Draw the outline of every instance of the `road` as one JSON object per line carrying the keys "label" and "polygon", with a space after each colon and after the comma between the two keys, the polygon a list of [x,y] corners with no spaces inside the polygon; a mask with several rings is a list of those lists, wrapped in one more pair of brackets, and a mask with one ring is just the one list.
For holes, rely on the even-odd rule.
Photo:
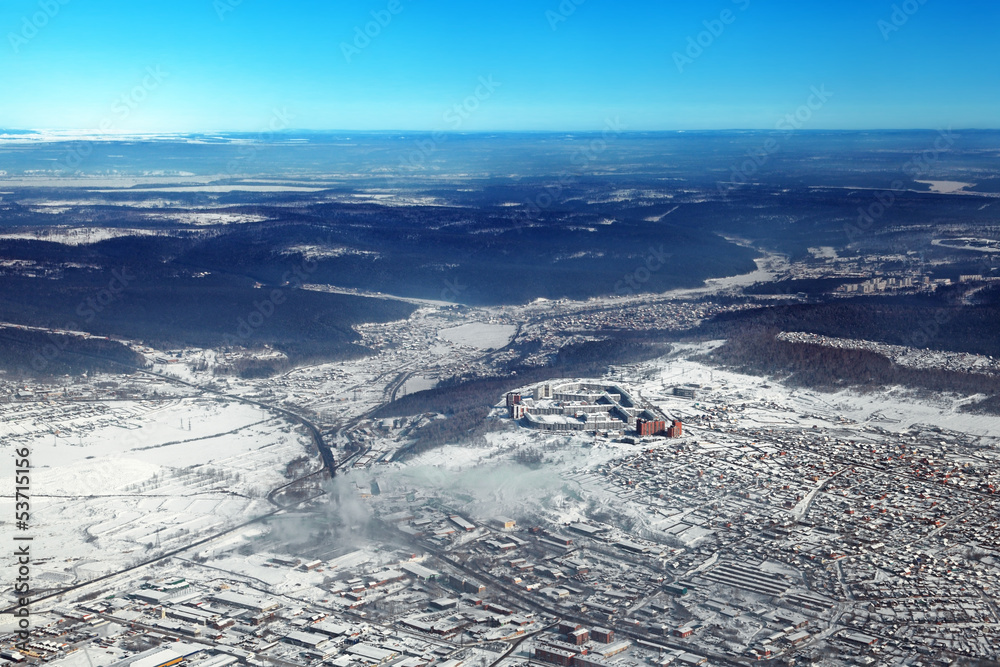
{"label": "road", "polygon": [[[283,506],[275,500],[278,494],[292,486],[328,470],[331,477],[335,475],[337,468],[346,466],[352,460],[348,457],[338,466],[331,449],[325,442],[318,427],[306,418],[282,407],[267,404],[263,402],[229,394],[210,387],[205,387],[167,375],[116,361],[112,362],[133,371],[162,379],[169,382],[195,389],[201,392],[211,394],[263,408],[275,412],[303,425],[307,428],[323,458],[324,466],[270,491],[267,499],[276,506],[275,510],[250,519],[237,525],[198,539],[185,545],[123,569],[32,598],[32,605],[47,600],[58,599],[68,594],[96,584],[108,581],[165,560],[203,545],[298,506],[323,494],[322,492]],[[98,356],[73,352],[64,353],[110,361]],[[7,613],[14,611],[17,606],[2,610]]]}
{"label": "road", "polygon": [[132,369],[137,372],[159,378],[169,382],[195,389],[199,391],[262,408],[282,415],[306,427],[323,459],[325,467],[329,472],[332,478],[335,474],[337,465],[331,448],[325,441],[320,430],[313,422],[302,416],[283,407],[266,403],[261,401],[227,393],[212,387],[207,387],[186,381],[169,375],[148,370],[143,368],[121,364]]}
{"label": "road", "polygon": [[[323,438],[322,433],[316,425],[303,416],[283,407],[236,395],[226,393],[213,387],[199,385],[170,375],[149,370],[145,368],[100,356],[86,353],[64,350],[62,354],[99,360],[125,368],[132,372],[155,377],[174,384],[191,388],[203,393],[217,396],[272,411],[282,415],[295,422],[302,424],[307,429],[323,459],[326,468],[334,477],[337,466],[332,450]],[[56,332],[50,328],[49,332]]]}
{"label": "road", "polygon": [[496,667],[504,660],[514,653],[520,645],[522,643],[528,639],[555,626],[557,624],[551,624],[541,628],[538,630],[524,635],[508,643],[509,648],[501,656],[491,663],[488,667]]}
{"label": "road", "polygon": [[445,551],[431,542],[419,541],[421,548],[456,569],[480,580],[486,579],[493,588],[516,600],[526,608],[551,617],[572,621],[587,626],[603,625],[614,629],[616,633],[634,639],[653,643],[672,649],[678,649],[707,658],[717,664],[745,667],[745,662],[733,660],[731,656],[714,652],[684,644],[679,644],[668,640],[664,637],[651,635],[637,631],[634,625],[613,621],[598,621],[585,615],[569,613],[565,608],[550,607],[542,597],[536,597],[517,587],[508,585],[504,580],[492,576],[486,572],[469,568],[454,559]]}

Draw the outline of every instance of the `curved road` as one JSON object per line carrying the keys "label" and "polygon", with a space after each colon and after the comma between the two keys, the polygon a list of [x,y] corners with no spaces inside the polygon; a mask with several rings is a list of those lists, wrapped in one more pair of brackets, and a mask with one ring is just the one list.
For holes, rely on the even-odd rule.
{"label": "curved road", "polygon": [[[338,467],[330,447],[326,444],[318,427],[306,418],[282,407],[270,405],[253,399],[231,395],[215,389],[205,387],[173,377],[117,361],[112,362],[131,370],[195,389],[201,392],[211,394],[252,405],[276,412],[306,427],[313,439],[324,461],[324,467],[298,478],[271,491],[266,498],[276,506],[275,510],[248,520],[237,525],[196,540],[183,546],[123,569],[63,588],[31,599],[32,604],[56,598],[91,585],[101,583],[172,557],[212,541],[257,522],[267,519],[310,500],[323,493],[317,494],[288,505],[280,505],[275,498],[277,494],[297,483],[326,471],[333,477]],[[63,353],[112,361],[102,357],[74,352]],[[1,611],[8,613],[15,611],[16,606]],[[351,459],[347,458],[340,466],[346,465]]]}

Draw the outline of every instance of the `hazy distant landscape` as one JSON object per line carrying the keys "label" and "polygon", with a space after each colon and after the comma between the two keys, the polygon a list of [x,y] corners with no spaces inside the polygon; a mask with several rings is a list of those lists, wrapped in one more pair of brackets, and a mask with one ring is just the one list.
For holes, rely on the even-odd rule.
{"label": "hazy distant landscape", "polygon": [[[268,140],[242,135],[160,137],[142,141],[53,140],[45,135],[7,134],[0,146],[6,168],[0,213],[4,321],[35,326],[75,326],[92,334],[140,339],[171,346],[272,345],[297,362],[364,354],[350,326],[406,316],[412,305],[364,296],[379,294],[471,305],[518,305],[533,301],[625,296],[699,286],[707,279],[751,273],[761,252],[779,253],[807,269],[747,288],[744,300],[805,294],[812,305],[785,311],[802,330],[900,343],[933,308],[960,309],[926,345],[985,354],[1000,353],[985,334],[995,316],[995,299],[988,290],[963,304],[961,290],[942,290],[932,296],[835,298],[829,309],[821,305],[836,288],[863,274],[862,265],[957,282],[961,274],[996,275],[994,255],[947,243],[948,238],[995,238],[996,132],[735,132],[449,135],[446,141],[422,134],[278,134]],[[291,307],[275,309],[260,326],[239,328],[261,294],[290,288]],[[99,313],[80,303],[113,279],[114,270],[134,277]],[[952,194],[932,194],[928,179],[967,184]],[[301,291],[305,285],[327,286],[325,292]],[[329,287],[359,295],[330,294]]]}

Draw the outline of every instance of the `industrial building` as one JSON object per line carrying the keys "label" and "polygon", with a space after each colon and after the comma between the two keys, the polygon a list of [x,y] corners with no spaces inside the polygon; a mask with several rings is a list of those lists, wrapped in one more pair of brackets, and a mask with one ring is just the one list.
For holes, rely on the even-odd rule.
{"label": "industrial building", "polygon": [[211,595],[210,600],[230,606],[249,610],[258,613],[273,611],[281,605],[270,600],[264,600],[232,591],[226,590]]}
{"label": "industrial building", "polygon": [[282,638],[282,641],[297,646],[317,650],[329,642],[329,639],[316,633],[296,631],[292,631]]}

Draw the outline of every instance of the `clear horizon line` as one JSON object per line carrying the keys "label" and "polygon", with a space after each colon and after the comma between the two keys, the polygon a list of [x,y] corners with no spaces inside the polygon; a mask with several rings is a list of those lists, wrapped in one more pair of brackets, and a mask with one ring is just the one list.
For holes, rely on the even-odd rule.
{"label": "clear horizon line", "polygon": [[[461,135],[513,134],[604,134],[607,129],[488,129],[463,131],[436,129],[401,129],[397,128],[381,129],[318,129],[310,128],[273,130],[173,130],[119,131],[111,132],[95,128],[0,128],[0,133],[34,134],[61,133],[96,134],[112,139],[122,137],[177,135],[245,134],[256,135],[266,134],[285,135],[298,133],[321,134],[342,134],[346,133],[383,134],[411,133]],[[722,133],[743,132],[760,132],[790,134],[881,132],[939,132],[945,130],[953,132],[1000,132],[1000,127],[948,127],[868,128],[792,128],[788,129],[740,127],[725,128],[641,129],[615,129],[614,135],[645,134]]]}

